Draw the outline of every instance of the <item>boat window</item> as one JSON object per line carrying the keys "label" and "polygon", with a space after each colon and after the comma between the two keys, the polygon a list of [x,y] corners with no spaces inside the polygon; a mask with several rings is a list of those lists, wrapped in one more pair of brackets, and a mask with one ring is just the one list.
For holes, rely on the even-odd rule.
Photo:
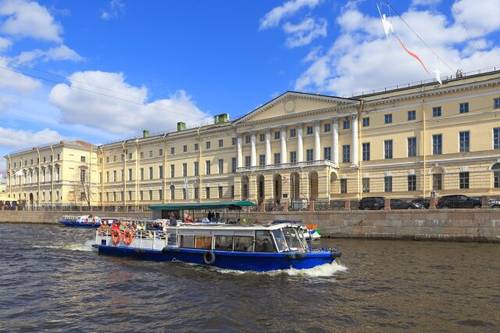
{"label": "boat window", "polygon": [[233,236],[222,236],[220,235],[215,237],[215,249],[217,250],[221,250],[232,251],[233,249]]}
{"label": "boat window", "polygon": [[286,227],[288,228],[283,228],[283,232],[288,245],[290,249],[291,250],[295,251],[299,250],[303,250],[304,248],[303,244],[297,233],[298,230],[296,228]]}
{"label": "boat window", "polygon": [[196,236],[195,239],[195,248],[206,249],[211,249],[212,237],[210,236]]}
{"label": "boat window", "polygon": [[194,248],[195,246],[194,240],[194,236],[181,235],[181,247],[190,248]]}
{"label": "boat window", "polygon": [[284,251],[288,251],[289,249],[286,242],[285,238],[281,229],[277,229],[279,230],[272,230],[272,232],[276,241],[276,244],[280,252]]}
{"label": "boat window", "polygon": [[249,252],[253,251],[253,237],[243,236],[235,236],[234,239],[234,251],[238,251]]}
{"label": "boat window", "polygon": [[276,252],[273,240],[271,235],[269,231],[265,230],[266,231],[257,231],[255,232],[256,236],[255,241],[255,252]]}

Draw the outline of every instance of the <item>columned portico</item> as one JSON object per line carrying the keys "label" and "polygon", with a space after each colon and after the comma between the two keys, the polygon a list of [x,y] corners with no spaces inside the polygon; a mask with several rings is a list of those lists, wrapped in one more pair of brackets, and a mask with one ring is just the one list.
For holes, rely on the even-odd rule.
{"label": "columned portico", "polygon": [[321,148],[320,129],[320,122],[318,121],[317,120],[314,124],[314,160],[317,161],[321,160]]}
{"label": "columned portico", "polygon": [[334,117],[332,127],[332,147],[333,153],[332,151],[333,157],[333,161],[334,165],[338,166],[339,162],[339,130],[338,119]]}
{"label": "columned portico", "polygon": [[358,124],[358,119],[357,115],[352,115],[352,143],[353,147],[352,152],[352,165],[354,166],[358,166],[359,160],[358,156],[359,158],[358,149],[359,145]]}
{"label": "columned portico", "polygon": [[303,154],[303,128],[301,124],[297,127],[297,162],[302,162],[304,161]]}

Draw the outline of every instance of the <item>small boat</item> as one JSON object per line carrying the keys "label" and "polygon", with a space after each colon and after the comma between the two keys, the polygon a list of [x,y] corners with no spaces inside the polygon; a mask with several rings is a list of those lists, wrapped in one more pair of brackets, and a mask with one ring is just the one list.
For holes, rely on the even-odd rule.
{"label": "small boat", "polygon": [[318,228],[316,224],[308,224],[305,226],[305,230],[304,235],[305,239],[311,239],[312,241],[319,240],[321,237]]}
{"label": "small boat", "polygon": [[[100,217],[89,215],[82,215],[80,216],[63,216],[59,221],[59,223],[63,224],[63,225],[68,227],[87,228],[98,228],[101,224],[103,222]],[[109,224],[109,219],[105,221]]]}
{"label": "small boat", "polygon": [[293,223],[283,223],[267,225],[193,224],[182,224],[175,226],[169,226],[163,221],[163,228],[150,228],[147,223],[143,225],[132,223],[114,223],[111,227],[104,225],[97,230],[94,245],[99,254],[159,261],[177,261],[239,271],[269,271],[289,269],[307,269],[332,262],[342,255],[338,249],[327,249],[313,250],[304,238],[303,227]]}

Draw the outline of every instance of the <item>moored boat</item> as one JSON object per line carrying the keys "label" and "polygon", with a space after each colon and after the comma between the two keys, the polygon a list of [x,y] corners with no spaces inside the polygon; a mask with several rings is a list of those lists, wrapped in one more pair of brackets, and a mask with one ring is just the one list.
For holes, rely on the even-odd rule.
{"label": "moored boat", "polygon": [[304,238],[302,227],[292,223],[283,223],[268,225],[221,225],[183,224],[175,226],[168,226],[167,221],[163,221],[163,228],[150,229],[147,224],[142,226],[134,223],[116,223],[109,227],[104,225],[96,231],[96,241],[94,245],[100,254],[160,261],[177,261],[234,270],[249,271],[268,271],[288,269],[307,269],[332,262],[342,254],[338,249],[329,249],[313,250]]}
{"label": "moored boat", "polygon": [[[83,215],[79,216],[63,216],[58,222],[68,227],[87,228],[97,228],[103,223],[102,219],[96,216],[88,215]],[[106,222],[112,224],[113,220],[107,218]]]}

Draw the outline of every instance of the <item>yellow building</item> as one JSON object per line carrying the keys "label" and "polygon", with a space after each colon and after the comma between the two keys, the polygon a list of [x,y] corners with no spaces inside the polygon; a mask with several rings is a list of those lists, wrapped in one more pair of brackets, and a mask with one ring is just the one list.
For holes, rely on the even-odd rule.
{"label": "yellow building", "polygon": [[[79,142],[63,143],[8,155],[8,192],[35,205],[84,205],[89,199],[90,205],[122,209],[139,209],[154,203],[246,199],[271,207],[285,205],[304,206],[312,201],[322,205],[331,205],[337,200],[353,200],[368,196],[407,198],[463,193],[475,196],[500,196],[500,71],[448,79],[441,85],[434,83],[423,84],[348,98],[293,92],[287,92],[233,122],[225,115],[216,116],[214,124],[188,130],[181,121],[176,132],[151,136],[145,131],[143,136],[97,147]],[[39,171],[53,173],[52,178],[36,176]]]}

